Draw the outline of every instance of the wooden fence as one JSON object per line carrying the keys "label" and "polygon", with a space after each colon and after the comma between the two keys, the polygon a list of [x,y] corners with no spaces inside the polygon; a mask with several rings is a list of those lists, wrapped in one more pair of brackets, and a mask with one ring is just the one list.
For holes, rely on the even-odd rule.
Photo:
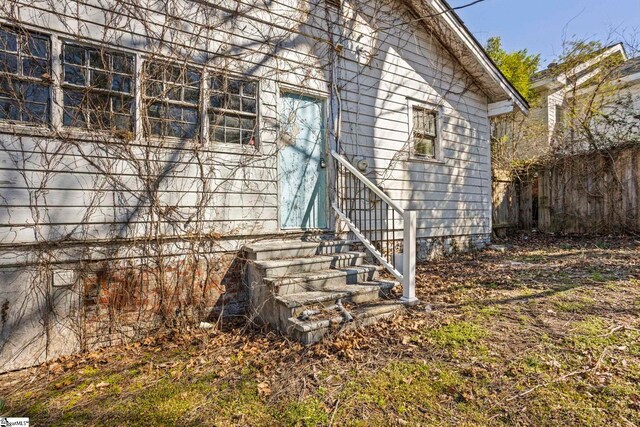
{"label": "wooden fence", "polygon": [[539,210],[538,227],[541,231],[573,233],[640,232],[640,146],[636,145],[607,152],[589,153],[562,158],[538,171]]}
{"label": "wooden fence", "polygon": [[517,175],[502,171],[494,171],[492,184],[493,226],[494,232],[499,235],[506,233],[508,230],[525,229],[530,229],[536,226],[537,218],[537,186],[535,177],[523,174]]}

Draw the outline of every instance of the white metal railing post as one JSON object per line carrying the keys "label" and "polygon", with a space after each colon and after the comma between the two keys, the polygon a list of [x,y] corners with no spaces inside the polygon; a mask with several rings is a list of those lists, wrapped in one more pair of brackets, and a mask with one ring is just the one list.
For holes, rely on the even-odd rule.
{"label": "white metal railing post", "polygon": [[405,210],[403,214],[404,229],[403,230],[403,294],[401,301],[408,305],[413,305],[419,302],[415,295],[416,258],[416,211]]}

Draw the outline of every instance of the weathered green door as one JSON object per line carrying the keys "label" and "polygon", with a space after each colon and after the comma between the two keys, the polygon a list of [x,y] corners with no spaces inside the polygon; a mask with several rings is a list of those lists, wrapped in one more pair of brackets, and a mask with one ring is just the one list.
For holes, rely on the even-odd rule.
{"label": "weathered green door", "polygon": [[282,94],[280,101],[280,140],[279,163],[280,199],[280,224],[282,229],[315,229],[327,227],[326,197],[325,140],[324,117],[324,102],[320,99],[294,94]]}

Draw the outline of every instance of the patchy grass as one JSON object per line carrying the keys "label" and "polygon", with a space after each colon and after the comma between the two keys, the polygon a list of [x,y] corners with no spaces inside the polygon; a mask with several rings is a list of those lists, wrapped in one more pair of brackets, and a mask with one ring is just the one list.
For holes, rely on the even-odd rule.
{"label": "patchy grass", "polygon": [[317,345],[305,347],[241,321],[226,323],[221,330],[169,332],[138,343],[64,359],[40,367],[0,376],[0,415],[29,416],[34,425],[103,425],[148,426],[191,425],[287,426],[366,425],[640,425],[640,249],[633,239],[549,239],[531,236],[506,242],[512,245],[506,253],[488,250],[419,265],[418,295],[423,303],[394,318],[359,331],[345,333]]}
{"label": "patchy grass", "polygon": [[591,291],[587,289],[579,292],[569,292],[565,295],[561,295],[551,301],[556,310],[573,313],[585,313],[596,306],[596,302],[591,295]]}
{"label": "patchy grass", "polygon": [[[390,420],[400,423],[419,420],[423,422],[438,424],[439,419],[457,414],[463,415],[476,423],[486,422],[487,418],[478,408],[473,387],[469,385],[464,375],[458,370],[452,369],[446,365],[421,362],[395,362],[388,365],[379,372],[369,373],[348,384],[341,395],[349,405],[343,405],[339,411],[340,419],[364,420],[353,425],[386,425]],[[396,420],[389,419],[388,414],[396,414]]]}
{"label": "patchy grass", "polygon": [[288,404],[278,418],[278,421],[284,425],[312,426],[325,425],[329,422],[329,417],[325,406],[318,398],[310,398],[301,402],[292,402]]}
{"label": "patchy grass", "polygon": [[478,325],[467,321],[458,321],[439,327],[435,329],[426,331],[425,335],[428,341],[436,346],[453,348],[468,347],[475,344],[487,335],[486,331]]}

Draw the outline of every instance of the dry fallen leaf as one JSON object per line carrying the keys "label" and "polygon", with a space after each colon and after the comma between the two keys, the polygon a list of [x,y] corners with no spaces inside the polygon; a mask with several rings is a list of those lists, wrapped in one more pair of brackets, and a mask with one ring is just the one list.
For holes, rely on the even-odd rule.
{"label": "dry fallen leaf", "polygon": [[63,366],[59,363],[56,362],[49,365],[48,369],[50,373],[57,374],[58,374],[64,371]]}
{"label": "dry fallen leaf", "polygon": [[257,387],[259,396],[264,397],[268,396],[271,394],[271,390],[270,385],[266,382],[260,382]]}

